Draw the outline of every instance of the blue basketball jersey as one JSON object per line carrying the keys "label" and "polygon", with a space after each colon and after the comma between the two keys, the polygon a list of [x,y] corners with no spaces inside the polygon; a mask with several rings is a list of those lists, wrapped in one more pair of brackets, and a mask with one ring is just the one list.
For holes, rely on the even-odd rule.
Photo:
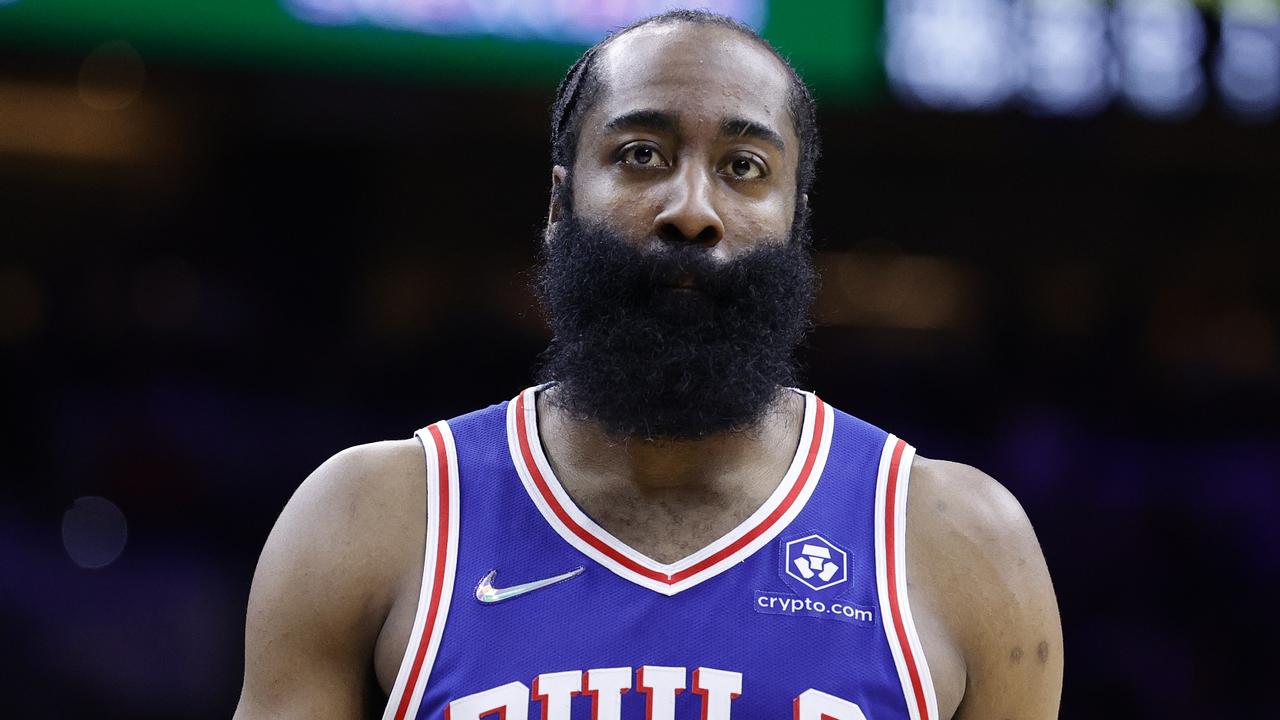
{"label": "blue basketball jersey", "polygon": [[938,720],[935,693],[906,597],[904,527],[908,481],[914,450],[903,441],[828,405],[807,391],[801,441],[788,471],[764,505],[733,531],[689,557],[664,565],[619,542],[579,509],[554,477],[539,441],[534,387],[510,401],[418,430],[427,457],[427,537],[421,593],[412,634],[384,715],[386,720],[528,720],[709,720],[791,718],[807,720]]}

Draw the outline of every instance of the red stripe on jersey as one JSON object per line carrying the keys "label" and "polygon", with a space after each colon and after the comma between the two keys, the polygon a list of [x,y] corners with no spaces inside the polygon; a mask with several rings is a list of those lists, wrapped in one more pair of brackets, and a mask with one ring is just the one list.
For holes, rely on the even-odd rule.
{"label": "red stripe on jersey", "polygon": [[898,595],[896,556],[896,529],[895,525],[896,493],[900,462],[907,443],[899,439],[893,451],[887,480],[885,514],[886,558],[888,594],[893,625],[906,663],[920,720],[930,720],[921,679],[909,641],[903,618]]}
{"label": "red stripe on jersey", "polygon": [[715,564],[744,547],[765,532],[790,509],[802,491],[814,467],[824,431],[825,418],[824,403],[815,397],[815,420],[810,442],[803,466],[795,482],[782,502],[765,520],[730,545],[714,555],[692,566],[673,575],[670,582],[677,582],[693,575]]}
{"label": "red stripe on jersey", "polygon": [[673,574],[662,573],[643,566],[625,555],[578,524],[558,502],[536,464],[532,451],[525,419],[525,392],[516,399],[517,434],[522,458],[538,491],[558,519],[578,537],[608,557],[631,571],[650,579],[669,585],[675,584],[709,568],[733,554],[767,531],[781,517],[787,512],[801,493],[813,469],[823,435],[825,419],[824,403],[815,397],[816,413],[814,427],[802,469],[783,501],[759,524],[722,550],[692,566]]}
{"label": "red stripe on jersey", "polygon": [[395,720],[404,720],[414,692],[436,622],[442,594],[442,589],[447,563],[450,520],[449,469],[444,440],[437,425],[432,425],[428,428],[436,445],[439,483],[438,490],[439,529],[436,544],[435,566],[433,570],[433,584],[426,617],[411,670],[407,680],[401,700],[394,716]]}

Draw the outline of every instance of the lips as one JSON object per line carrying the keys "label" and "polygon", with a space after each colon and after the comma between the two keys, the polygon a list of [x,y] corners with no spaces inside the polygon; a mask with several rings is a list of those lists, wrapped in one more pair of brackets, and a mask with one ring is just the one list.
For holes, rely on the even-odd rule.
{"label": "lips", "polygon": [[688,273],[678,273],[656,278],[654,282],[656,286],[670,289],[685,290],[696,290],[700,289],[699,285],[694,276]]}
{"label": "lips", "polygon": [[680,289],[690,289],[688,290],[698,289],[697,283],[691,274],[683,274],[675,279],[671,286]]}

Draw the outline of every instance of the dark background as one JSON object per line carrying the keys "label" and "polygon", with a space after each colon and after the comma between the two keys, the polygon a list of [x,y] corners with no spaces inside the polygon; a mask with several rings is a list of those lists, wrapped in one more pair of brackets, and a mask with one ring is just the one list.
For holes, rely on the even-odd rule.
{"label": "dark background", "polygon": [[[124,107],[86,99],[84,55],[0,52],[0,123],[33,143],[0,143],[0,629],[3,705],[20,717],[227,718],[240,690],[245,605],[258,550],[292,490],[324,458],[351,444],[407,436],[426,423],[509,398],[526,385],[548,334],[527,286],[549,187],[546,109],[552,89],[467,91],[408,81],[147,61],[144,90],[133,100],[123,80]],[[825,285],[806,356],[808,385],[833,404],[909,439],[925,455],[976,464],[1014,491],[1036,527],[1059,593],[1067,653],[1063,718],[1263,718],[1274,675],[1280,539],[1272,517],[1280,502],[1280,322],[1280,130],[1276,122],[1240,125],[1212,106],[1182,122],[1145,121],[1118,106],[1087,120],[1052,120],[1010,111],[961,116],[909,110],[886,98],[877,104],[821,106],[825,153],[812,203]],[[86,495],[109,498],[128,521],[127,545],[115,561],[94,570],[73,563],[65,533],[110,533],[110,520],[68,513]]]}

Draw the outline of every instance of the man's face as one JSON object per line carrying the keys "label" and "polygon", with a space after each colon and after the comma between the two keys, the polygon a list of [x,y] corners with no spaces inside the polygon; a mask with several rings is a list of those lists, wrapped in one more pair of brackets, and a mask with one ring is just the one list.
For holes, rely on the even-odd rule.
{"label": "man's face", "polygon": [[795,183],[799,144],[788,110],[789,77],[779,61],[765,50],[737,33],[719,26],[679,23],[644,27],[626,34],[606,46],[596,66],[602,90],[582,121],[572,178],[573,208],[584,223],[607,227],[644,251],[661,252],[673,243],[693,242],[704,246],[713,260],[728,260],[750,250],[762,239],[787,239],[797,200]]}
{"label": "man's face", "polygon": [[736,33],[715,26],[682,24],[642,28],[612,42],[601,59],[602,95],[584,118],[576,161],[568,177],[573,203],[553,206],[537,284],[555,336],[545,356],[544,379],[558,381],[557,402],[616,436],[691,440],[754,425],[776,398],[780,386],[795,383],[794,349],[804,333],[815,282],[805,225],[793,227],[797,141],[786,109],[787,75],[775,58]]}

